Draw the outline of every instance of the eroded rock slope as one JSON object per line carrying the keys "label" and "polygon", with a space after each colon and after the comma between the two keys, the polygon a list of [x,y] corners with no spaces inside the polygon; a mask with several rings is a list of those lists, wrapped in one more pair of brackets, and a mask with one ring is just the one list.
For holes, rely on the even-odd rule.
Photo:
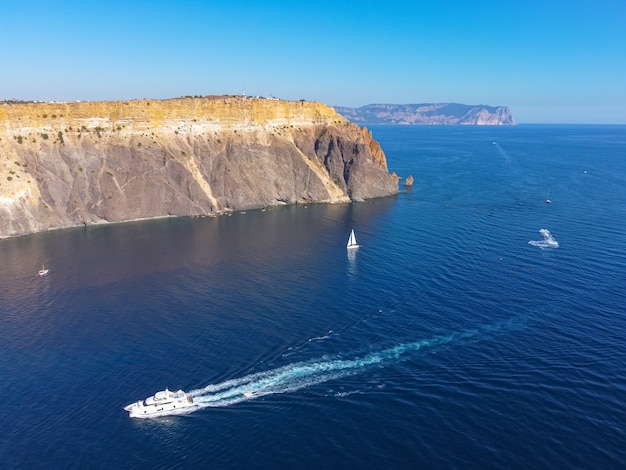
{"label": "eroded rock slope", "polygon": [[319,103],[227,97],[206,97],[165,100],[137,100],[122,102],[29,103],[0,104],[0,238],[74,226],[169,216],[198,215],[215,215],[230,211],[275,205],[314,202],[347,202],[391,195],[398,192],[398,179],[388,172],[385,155],[368,130],[348,121],[331,108]]}

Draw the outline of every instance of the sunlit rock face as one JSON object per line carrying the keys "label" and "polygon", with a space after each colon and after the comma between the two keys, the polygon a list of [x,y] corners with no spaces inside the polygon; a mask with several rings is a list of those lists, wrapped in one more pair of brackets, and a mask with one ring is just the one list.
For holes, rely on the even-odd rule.
{"label": "sunlit rock face", "polygon": [[350,122],[329,107],[319,103],[223,96],[214,97],[102,102],[42,103],[0,103],[0,238],[74,226],[171,216],[196,215],[216,215],[231,211],[277,205],[315,202],[341,203],[391,195],[398,193],[398,178],[389,174],[384,153],[368,130]]}

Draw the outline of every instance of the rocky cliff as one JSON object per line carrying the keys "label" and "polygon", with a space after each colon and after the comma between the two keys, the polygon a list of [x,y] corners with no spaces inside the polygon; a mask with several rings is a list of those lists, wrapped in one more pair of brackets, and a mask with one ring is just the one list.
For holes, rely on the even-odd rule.
{"label": "rocky cliff", "polygon": [[509,108],[502,106],[496,107],[481,105],[468,105],[453,103],[441,103],[431,104],[409,104],[405,105],[383,104],[372,104],[358,108],[336,107],[337,111],[351,121],[360,124],[368,124],[431,125],[511,125],[516,124]]}
{"label": "rocky cliff", "polygon": [[385,155],[368,130],[348,121],[331,108],[319,103],[226,97],[205,97],[164,100],[138,100],[118,102],[28,103],[0,103],[0,238],[59,228],[169,216],[208,215],[273,205],[313,202],[349,202],[396,194],[399,180],[388,172]]}

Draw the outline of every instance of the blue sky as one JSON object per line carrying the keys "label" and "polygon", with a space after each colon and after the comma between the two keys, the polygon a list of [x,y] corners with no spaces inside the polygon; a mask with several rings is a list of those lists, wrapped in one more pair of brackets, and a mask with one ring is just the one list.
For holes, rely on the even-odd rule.
{"label": "blue sky", "polygon": [[0,43],[3,47],[0,71],[0,99],[73,100],[106,100],[239,93],[323,102],[330,105],[356,107],[374,103],[450,102],[510,106],[517,123],[626,123],[626,0],[534,0],[326,1],[268,1],[116,0],[95,2],[80,0],[0,0]]}

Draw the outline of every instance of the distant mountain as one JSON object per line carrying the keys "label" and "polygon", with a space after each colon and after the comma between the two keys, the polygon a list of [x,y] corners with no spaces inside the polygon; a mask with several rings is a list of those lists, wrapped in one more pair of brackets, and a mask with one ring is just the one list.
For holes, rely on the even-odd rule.
{"label": "distant mountain", "polygon": [[403,105],[389,104],[371,104],[357,108],[343,107],[335,107],[336,111],[351,121],[360,124],[428,125],[514,125],[515,123],[509,108],[505,106],[467,105],[455,103],[424,103],[420,104],[407,104]]}

